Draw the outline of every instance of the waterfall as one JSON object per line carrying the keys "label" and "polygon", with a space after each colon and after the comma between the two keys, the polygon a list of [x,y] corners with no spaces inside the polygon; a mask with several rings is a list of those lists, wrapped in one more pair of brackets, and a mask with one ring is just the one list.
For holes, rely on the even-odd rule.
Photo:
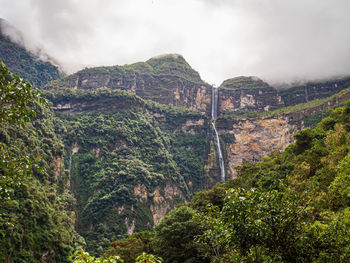
{"label": "waterfall", "polygon": [[71,190],[71,176],[72,164],[72,160],[73,152],[70,153],[69,164],[69,173],[68,188],[70,192]]}
{"label": "waterfall", "polygon": [[212,90],[212,101],[211,114],[211,118],[213,122],[217,117],[218,100],[218,89],[215,87],[213,87]]}
{"label": "waterfall", "polygon": [[220,169],[221,181],[225,182],[225,172],[224,161],[222,152],[219,138],[217,130],[215,124],[215,119],[217,118],[218,100],[218,89],[215,87],[213,87],[212,90],[212,106],[211,111],[213,134],[214,143],[216,147],[217,157],[218,155]]}

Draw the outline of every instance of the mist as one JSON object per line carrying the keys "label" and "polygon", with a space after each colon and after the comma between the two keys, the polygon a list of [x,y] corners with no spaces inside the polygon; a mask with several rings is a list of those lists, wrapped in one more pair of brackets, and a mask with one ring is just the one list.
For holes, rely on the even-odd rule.
{"label": "mist", "polygon": [[[71,73],[87,66],[112,65],[122,65],[146,60],[151,57],[166,53],[181,53],[192,67],[200,73],[203,80],[211,84],[219,85],[223,80],[242,75],[257,76],[272,84],[321,79],[350,75],[350,17],[348,13],[350,2],[346,0],[293,0],[288,1],[274,0],[124,0],[85,1],[67,0],[48,1],[44,0],[18,0],[14,1],[0,0],[1,8],[0,15],[24,34],[22,41],[29,49],[34,49],[38,46],[61,64],[66,72]],[[15,34],[8,29],[9,36]]]}

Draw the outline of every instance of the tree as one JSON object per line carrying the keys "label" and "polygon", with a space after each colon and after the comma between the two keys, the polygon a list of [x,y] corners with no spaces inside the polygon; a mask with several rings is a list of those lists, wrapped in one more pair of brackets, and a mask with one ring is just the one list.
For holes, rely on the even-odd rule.
{"label": "tree", "polygon": [[[24,127],[26,122],[29,122],[31,117],[36,117],[35,107],[42,104],[47,104],[47,100],[41,97],[41,92],[37,89],[31,86],[29,83],[15,75],[11,74],[2,61],[0,59],[0,124],[3,128],[8,125],[16,125]],[[12,153],[9,149],[7,143],[0,139],[0,175],[0,200],[10,198],[10,194],[19,182],[21,177],[31,175],[33,162],[28,156],[24,155],[19,156]]]}
{"label": "tree", "polygon": [[195,236],[200,235],[202,232],[200,225],[193,218],[195,211],[187,206],[181,206],[173,210],[160,221],[158,225],[155,226],[155,240],[154,245],[156,254],[161,256],[167,262],[177,263],[202,262],[208,262],[203,256],[202,245],[195,242]]}
{"label": "tree", "polygon": [[212,207],[209,209],[206,217],[200,215],[201,221],[207,229],[199,240],[205,243],[213,249],[212,261],[217,262],[226,262],[232,260],[262,262],[269,261],[273,262],[280,261],[295,262],[308,256],[303,250],[303,238],[305,231],[306,224],[304,220],[307,215],[306,210],[307,206],[295,196],[287,191],[281,192],[274,190],[266,191],[254,189],[249,190],[239,189],[228,190],[222,210]]}
{"label": "tree", "polygon": [[159,257],[157,257],[154,255],[145,253],[144,251],[143,253],[136,258],[136,263],[162,263],[163,261],[163,259]]}
{"label": "tree", "polygon": [[[0,125],[3,129],[10,125],[20,127],[24,127],[27,122],[29,122],[31,117],[35,117],[36,115],[34,108],[47,103],[46,99],[41,96],[41,92],[37,89],[32,87],[29,83],[15,75],[11,74],[2,61],[0,59]],[[6,202],[10,202],[11,195],[16,187],[20,186],[21,180],[25,177],[32,175],[32,171],[36,160],[32,160],[28,155],[15,153],[11,151],[10,147],[6,142],[7,137],[3,138],[0,137],[0,204]],[[3,229],[11,224],[11,219],[5,213],[0,213],[0,234],[4,235]],[[39,160],[40,156],[36,159]]]}
{"label": "tree", "polygon": [[89,255],[89,253],[81,250],[78,250],[70,257],[73,261],[73,263],[121,263],[125,262],[118,256],[114,256],[104,257],[97,258]]}
{"label": "tree", "polygon": [[153,252],[151,245],[154,234],[148,231],[143,231],[145,232],[134,233],[126,239],[116,241],[112,242],[111,247],[106,251],[104,253],[105,256],[115,255],[119,255],[124,259],[125,263],[134,263],[137,257],[144,252],[148,255]]}

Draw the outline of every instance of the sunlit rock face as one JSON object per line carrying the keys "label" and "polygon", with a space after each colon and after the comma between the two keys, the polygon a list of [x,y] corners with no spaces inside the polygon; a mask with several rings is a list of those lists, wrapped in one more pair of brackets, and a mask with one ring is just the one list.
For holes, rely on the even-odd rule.
{"label": "sunlit rock face", "polygon": [[226,159],[226,170],[229,177],[234,178],[236,177],[236,172],[235,168],[241,164],[243,160],[255,162],[261,160],[262,157],[268,155],[273,149],[284,150],[293,140],[293,135],[300,127],[296,123],[292,123],[290,117],[286,116],[277,116],[275,117],[268,117],[252,119],[241,119],[227,123],[225,128],[221,127],[220,131],[221,135],[229,134],[234,136],[234,140],[225,144]]}
{"label": "sunlit rock face", "polygon": [[267,155],[274,150],[283,151],[288,145],[294,141],[294,134],[298,131],[302,129],[314,126],[324,117],[328,109],[333,108],[342,103],[350,99],[350,91],[346,90],[319,103],[314,103],[302,105],[297,105],[296,107],[286,108],[284,111],[267,113],[266,116],[254,117],[246,117],[234,115],[227,116],[223,115],[217,119],[216,124],[221,139],[224,145],[225,163],[227,174],[234,178],[237,174],[235,168],[241,164],[243,160],[255,162],[260,161],[262,157]]}
{"label": "sunlit rock face", "polygon": [[220,85],[219,90],[219,109],[220,113],[225,114],[230,114],[244,111],[255,112],[267,111],[276,108],[283,103],[276,90],[260,79],[256,77],[237,77],[230,79],[226,80]]}

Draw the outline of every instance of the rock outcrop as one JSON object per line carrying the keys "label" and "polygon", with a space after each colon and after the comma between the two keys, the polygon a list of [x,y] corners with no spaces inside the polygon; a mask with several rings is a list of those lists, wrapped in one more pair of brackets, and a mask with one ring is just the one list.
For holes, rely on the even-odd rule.
{"label": "rock outcrop", "polygon": [[347,90],[318,103],[310,104],[303,104],[296,108],[288,108],[284,111],[272,113],[266,116],[254,117],[249,118],[236,116],[222,116],[216,122],[220,136],[225,147],[225,161],[227,174],[234,178],[236,175],[235,167],[239,166],[243,160],[255,162],[261,160],[262,157],[268,155],[273,149],[284,150],[289,144],[293,142],[293,135],[300,130],[314,125],[321,120],[327,110],[336,106],[350,99],[350,91]]}
{"label": "rock outcrop", "polygon": [[152,100],[165,105],[182,106],[191,109],[193,109],[208,113],[210,111],[211,95],[211,86],[207,84],[202,80],[197,72],[193,70],[181,55],[172,54],[153,58],[145,62],[141,62],[129,65],[121,66],[91,68],[82,70],[74,74],[60,80],[49,83],[45,88],[49,90],[71,89],[75,90],[79,89],[84,90],[97,90],[106,88],[114,90],[115,89],[124,90],[135,94],[144,99]]}
{"label": "rock outcrop", "polygon": [[234,141],[229,143],[225,143],[226,165],[227,174],[232,178],[236,177],[235,167],[239,166],[243,160],[255,162],[261,160],[262,157],[267,155],[274,149],[283,150],[292,142],[294,133],[299,130],[300,126],[293,124],[289,116],[278,116],[274,117],[268,117],[252,119],[241,119],[234,121],[230,121],[226,122],[225,130],[220,130],[221,134],[232,134],[234,137]]}
{"label": "rock outcrop", "polygon": [[275,89],[268,85],[267,83],[256,77],[238,77],[231,79],[226,80],[219,86],[219,112],[222,114],[229,114],[241,112],[255,112],[268,111],[274,109],[278,107],[282,104],[282,100]]}

